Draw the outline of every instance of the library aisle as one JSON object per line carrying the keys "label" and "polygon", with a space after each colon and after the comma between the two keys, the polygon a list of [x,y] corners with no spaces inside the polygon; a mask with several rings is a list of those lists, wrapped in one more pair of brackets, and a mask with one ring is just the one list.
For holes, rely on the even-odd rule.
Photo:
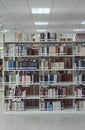
{"label": "library aisle", "polygon": [[80,130],[85,129],[85,0],[0,0],[0,130]]}

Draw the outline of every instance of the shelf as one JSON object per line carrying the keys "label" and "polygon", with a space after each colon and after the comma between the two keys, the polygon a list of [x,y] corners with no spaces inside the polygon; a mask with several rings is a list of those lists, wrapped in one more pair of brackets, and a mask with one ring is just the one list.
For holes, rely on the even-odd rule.
{"label": "shelf", "polygon": [[53,96],[48,95],[46,96],[41,96],[40,99],[76,99],[76,97],[74,96],[63,96],[65,95]]}
{"label": "shelf", "polygon": [[76,67],[75,70],[78,71],[85,71],[85,67]]}
{"label": "shelf", "polygon": [[85,53],[81,54],[82,53],[78,53],[73,55],[75,57],[81,56],[80,57],[84,56],[85,58]]}
{"label": "shelf", "polygon": [[57,53],[55,54],[56,53],[49,55],[51,54],[41,54],[40,57],[48,57],[46,58],[53,57],[65,57],[63,58],[67,57],[71,57],[71,59],[73,55],[67,55],[64,53]]}
{"label": "shelf", "polygon": [[[47,58],[53,57],[51,58],[56,57],[65,57],[63,58],[67,57],[71,57],[72,59],[73,55],[68,55],[64,54],[60,53],[62,54],[50,54],[52,55],[46,54],[34,55],[29,55],[31,56],[27,55],[26,56],[24,55],[25,56],[18,55],[20,56],[16,55],[18,56],[12,55],[14,56],[9,55],[11,56],[4,55],[4,58],[26,58],[24,57],[29,58],[35,58],[33,59],[38,58],[44,57]],[[76,55],[75,54],[75,56],[76,56]]]}
{"label": "shelf", "polygon": [[4,82],[4,85],[27,85],[25,86],[29,85],[27,86],[32,85],[40,85],[40,83],[23,83],[11,82]]}
{"label": "shelf", "polygon": [[55,97],[51,96],[40,96],[36,95],[30,96],[30,95],[25,97],[21,96],[5,96],[5,99],[10,99],[8,100],[13,99],[13,100],[22,99],[85,99],[85,97],[79,96],[78,97],[72,96],[61,96],[63,95],[59,96],[61,95]]}
{"label": "shelf", "polygon": [[20,71],[25,71],[29,72],[32,71],[36,71],[37,72],[41,70],[39,69],[31,69],[25,68],[27,69],[23,68],[19,69],[21,68],[17,68],[13,69],[15,68],[11,69],[6,69],[5,67],[4,71],[10,71],[8,72],[15,71],[13,72]]}
{"label": "shelf", "polygon": [[50,111],[42,111],[35,109],[28,109],[30,110],[22,111],[10,111],[4,112],[4,114],[9,115],[13,115],[18,116],[16,115],[30,116],[34,116],[32,117],[37,116],[45,116],[43,117],[47,116],[45,117],[50,116],[54,116],[52,117],[56,116],[54,117],[58,116],[56,117],[60,116],[63,117],[63,116],[67,117],[71,117],[79,115],[84,116],[85,116],[85,111],[78,111],[74,109],[68,109],[62,110],[58,111],[60,110]]}
{"label": "shelf", "polygon": [[22,57],[31,58],[35,58],[33,59],[38,58],[40,57],[40,55],[19,55],[15,56],[17,55],[11,55],[13,56],[9,55],[10,56],[4,55],[4,58],[24,58]]}
{"label": "shelf", "polygon": [[42,83],[40,80],[40,85],[43,86],[41,85],[45,86],[49,86],[47,85],[54,86],[61,85],[62,86],[66,85],[67,86],[72,85],[76,85],[76,83],[74,82],[61,82],[53,83],[49,83],[50,81],[46,83],[45,84],[42,80]]}
{"label": "shelf", "polygon": [[48,68],[44,69],[46,68],[41,68],[40,71],[75,71],[77,69],[73,69],[61,68],[63,67],[59,68],[54,68],[54,67],[51,69],[46,69]]}
{"label": "shelf", "polygon": [[[46,80],[46,82],[40,81],[40,83],[23,83],[9,82],[4,82],[4,85],[12,85],[10,84],[14,85],[18,85],[16,84],[23,85],[38,85],[43,86],[41,85],[46,86],[50,86],[48,85],[52,86],[56,86],[58,85],[62,86],[66,85],[67,86],[72,85],[83,84],[83,82],[60,82],[54,83],[50,83],[50,81],[47,82]],[[52,82],[52,81],[51,80],[51,82]]]}
{"label": "shelf", "polygon": [[15,71],[28,71],[26,72],[35,71],[37,72],[44,71],[42,72],[47,71],[70,71],[83,70],[83,68],[79,69],[73,68],[75,69],[62,68],[63,67],[59,68],[54,68],[50,69],[46,68],[35,69],[31,69],[25,68],[27,69],[20,68],[22,69],[18,68],[14,69],[15,68],[11,69],[6,69],[5,67],[4,71],[10,71],[8,72]]}
{"label": "shelf", "polygon": [[40,99],[39,95],[34,95],[30,96],[30,95],[25,97],[21,96],[5,96],[5,99],[10,99],[8,100],[12,99],[14,100],[21,99]]}

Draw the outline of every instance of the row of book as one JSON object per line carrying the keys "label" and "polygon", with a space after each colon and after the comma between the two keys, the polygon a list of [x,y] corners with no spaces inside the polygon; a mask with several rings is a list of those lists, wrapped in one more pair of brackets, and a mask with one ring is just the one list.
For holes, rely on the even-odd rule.
{"label": "row of book", "polygon": [[68,36],[62,34],[58,34],[54,32],[42,32],[39,34],[32,34],[32,40],[35,41],[57,41],[64,42],[69,41],[67,42],[71,41],[72,43],[73,39],[73,36],[70,35]]}
{"label": "row of book", "polygon": [[85,82],[85,73],[80,73],[76,74],[75,78],[75,82],[83,82],[81,81]]}
{"label": "row of book", "polygon": [[85,33],[76,33],[75,40],[79,42],[85,42]]}
{"label": "row of book", "polygon": [[[63,67],[67,68],[65,67],[70,68],[72,67],[72,59],[68,58],[63,59],[61,58],[53,59],[55,58],[51,58],[47,59],[49,58],[44,58],[40,59],[40,64],[39,66],[39,61],[37,59],[33,60],[30,60],[26,58],[16,59],[15,60],[11,58],[8,59],[8,60],[4,62],[4,67],[8,69],[18,69],[16,68],[23,69],[21,68],[30,69],[34,69],[32,68],[37,69],[38,69],[40,65],[42,68],[46,67],[50,67],[51,65],[51,69],[53,67],[57,68],[60,67],[65,68]],[[76,60],[76,64],[80,65],[81,61],[80,63],[80,60]],[[83,60],[82,63],[83,66],[85,61],[85,60]]]}
{"label": "row of book", "polygon": [[38,61],[34,60],[30,61],[32,60],[24,59],[19,60],[7,59],[9,60],[5,61],[4,66],[7,70],[11,69],[15,70],[18,69],[22,70],[23,69],[31,69],[29,70],[34,69],[38,69],[39,68],[39,64]]}
{"label": "row of book", "polygon": [[45,111],[57,110],[61,110],[61,101],[52,101],[54,102],[48,101],[41,101],[40,104],[40,110]]}
{"label": "row of book", "polygon": [[85,101],[84,100],[80,100],[78,103],[78,110],[81,111],[85,111]]}
{"label": "row of book", "polygon": [[16,100],[12,100],[14,101],[10,100],[5,102],[5,110],[8,111],[24,111],[25,109],[24,105],[24,101],[23,101],[20,99]]}
{"label": "row of book", "polygon": [[72,74],[71,73],[67,73],[61,72],[62,73],[58,72],[56,73],[52,74],[54,73],[48,74],[49,73],[40,75],[40,83],[47,83],[45,84],[54,83],[67,81],[72,81]]}
{"label": "row of book", "polygon": [[51,67],[53,69],[57,68],[64,69],[64,62],[52,62]]}
{"label": "row of book", "polygon": [[81,110],[84,111],[85,111],[85,100],[80,100],[74,101],[76,100],[72,101],[71,99],[65,99],[67,100],[59,101],[61,100],[57,101],[48,101],[50,100],[46,101],[41,101],[40,104],[40,110],[44,111],[48,111],[53,110],[53,111],[58,110],[62,110],[66,108],[66,109],[69,108],[70,108],[81,111]]}
{"label": "row of book", "polygon": [[72,74],[70,73],[59,72],[55,73],[48,73],[40,74],[40,77],[38,72],[32,73],[28,73],[24,71],[20,72],[21,73],[17,72],[10,72],[5,74],[4,76],[4,80],[5,84],[6,82],[19,84],[20,83],[26,83],[24,84],[28,83],[26,84],[33,83],[40,83],[38,82],[43,83],[47,82],[46,83],[46,84],[49,83],[55,83],[59,82],[63,81],[61,82],[66,81],[72,81]]}
{"label": "row of book", "polygon": [[[67,59],[63,59],[63,61],[58,59],[58,61],[54,60],[53,62],[52,59],[44,59],[44,58],[40,60],[40,66],[39,63],[37,60],[30,60],[24,59],[26,60],[21,59],[23,60],[18,60],[8,59],[8,60],[4,62],[4,69],[11,70],[18,70],[16,69],[24,70],[28,70],[26,69],[31,70],[33,69],[34,70],[41,68],[39,69],[47,69],[45,68],[49,69],[48,68],[52,69],[63,68],[61,69],[68,68],[72,68],[72,59],[68,59],[67,57]],[[82,63],[79,59],[79,61],[77,60],[75,64],[76,68],[83,67],[85,67],[85,62],[83,59]]]}
{"label": "row of book", "polygon": [[[68,100],[58,101],[60,100],[56,101],[57,100],[49,101],[50,100],[45,101],[41,100],[43,101],[40,101],[40,110],[43,111],[57,111],[55,110],[59,111],[64,109],[65,107],[66,109],[68,105],[70,109],[71,108],[75,108],[77,110],[81,111],[81,110],[85,111],[85,100],[82,100],[74,101],[74,105],[72,102],[72,100],[70,100],[66,99]],[[33,107],[34,108],[36,108],[36,106],[39,110],[39,101],[35,100],[36,101],[30,100],[26,100],[26,103],[25,100],[17,99],[19,100],[14,99],[16,100],[10,100],[5,102],[5,110],[8,111],[25,111],[27,108],[28,110]]]}
{"label": "row of book", "polygon": [[47,46],[49,45],[41,46],[39,50],[39,48],[35,48],[31,45],[29,43],[29,48],[28,45],[22,44],[24,45],[19,44],[15,45],[14,44],[10,44],[4,47],[4,55],[7,56],[23,56],[38,55],[54,55],[59,54],[72,55],[72,47],[64,46],[65,45],[53,46],[51,45]]}
{"label": "row of book", "polygon": [[75,100],[74,103],[74,108],[78,111],[85,111],[85,100]]}
{"label": "row of book", "polygon": [[32,45],[29,44],[29,46],[25,44],[8,44],[8,45],[4,47],[4,55],[7,56],[21,56],[34,55],[38,55],[38,49],[37,48],[33,48]]}
{"label": "row of book", "polygon": [[4,80],[5,84],[6,82],[19,84],[20,83],[24,84],[35,83],[39,82],[39,74],[37,72],[33,73],[29,73],[24,71],[22,72],[18,73],[20,72],[10,72],[5,74],[4,76]]}
{"label": "row of book", "polygon": [[27,70],[25,69],[31,70],[35,70],[41,68],[39,69],[58,69],[58,68],[62,69],[66,68],[69,69],[67,68],[72,68],[72,63],[69,59],[69,61],[61,62],[63,61],[56,62],[52,62],[49,64],[48,60],[44,59],[42,59],[40,64],[40,68],[39,66],[39,63],[38,62],[30,61],[16,61],[18,60],[15,61],[11,60],[5,61],[4,68],[4,69],[11,70],[18,70],[16,69],[23,70]]}
{"label": "row of book", "polygon": [[[32,95],[30,96],[35,95],[39,95],[39,87],[37,86],[32,86],[24,89],[20,86],[18,86],[20,85],[16,86],[13,88],[9,88],[5,90],[5,96],[8,97],[12,98],[13,97],[26,97]],[[71,88],[63,87],[58,87],[60,88],[55,88],[41,89],[40,92],[40,97],[43,98],[61,98],[71,95],[72,97],[73,93],[73,89],[70,87]],[[78,97],[85,97],[85,88],[83,87],[76,87],[75,90],[75,96]]]}
{"label": "row of book", "polygon": [[75,49],[74,52],[74,54],[85,54],[85,45],[79,44],[77,45],[76,45],[74,49]]}
{"label": "row of book", "polygon": [[83,68],[81,67],[85,68],[85,59],[76,58],[75,61],[75,67],[78,69]]}
{"label": "row of book", "polygon": [[[58,100],[53,100],[55,99],[51,100],[46,100],[48,99],[44,100],[41,100],[40,104],[41,102],[40,106],[41,110],[45,110],[47,111],[54,110],[52,111],[57,110],[62,110],[66,108],[73,108],[73,100],[72,99]],[[75,107],[75,104],[74,105]]]}
{"label": "row of book", "polygon": [[40,48],[39,53],[41,55],[45,55],[43,56],[49,55],[50,56],[55,55],[56,56],[61,54],[66,55],[72,55],[72,47],[64,46],[65,45],[55,46],[48,45],[50,46],[46,45],[48,46],[44,46]]}
{"label": "row of book", "polygon": [[39,110],[39,100],[37,99],[33,100],[33,99],[28,100],[17,98],[19,99],[14,98],[16,99],[7,100],[6,98],[5,102],[5,106],[4,106],[6,111],[22,111],[29,110],[31,107],[31,109],[34,108],[38,108]]}
{"label": "row of book", "polygon": [[[56,54],[61,54],[62,53],[68,55],[72,55],[72,47],[70,46],[71,47],[67,46],[62,45],[64,44],[56,46],[53,46],[49,45],[51,46],[46,45],[40,48],[41,49],[37,48],[33,48],[33,46],[29,44],[29,46],[25,44],[10,44],[4,47],[4,55],[7,56],[20,56],[35,55],[39,55],[39,54],[43,55],[41,54],[46,55],[52,55],[58,53]],[[77,44],[79,45],[74,45],[74,54],[85,54],[85,45],[79,44],[81,45]]]}
{"label": "row of book", "polygon": [[42,59],[40,64],[40,68],[43,69],[49,69],[47,68],[55,69],[60,68],[64,69],[64,62],[60,61],[58,62],[54,61],[56,62],[51,62],[49,65],[49,60],[47,59]]}
{"label": "row of book", "polygon": [[52,40],[56,41],[57,39],[57,34],[52,32],[51,34],[51,32],[47,32],[47,33],[42,32],[41,34],[40,32],[40,41],[54,41]]}
{"label": "row of book", "polygon": [[11,87],[6,89],[5,92],[6,90],[5,95],[7,97],[11,97],[9,98],[16,97],[21,97],[19,96],[24,97],[26,97],[26,90],[22,91],[21,86],[17,85],[19,86],[12,86],[12,89]]}
{"label": "row of book", "polygon": [[83,87],[76,87],[75,90],[75,96],[78,97],[85,97],[85,86],[81,86]]}
{"label": "row of book", "polygon": [[72,96],[73,95],[73,91],[72,87],[68,87],[70,88],[66,87],[52,88],[54,87],[51,88],[43,89],[40,90],[40,97],[43,98],[60,98],[58,97],[62,98],[70,95]]}
{"label": "row of book", "polygon": [[[38,73],[32,74],[30,74],[26,73],[28,74],[24,73],[24,72],[20,74],[20,75],[16,73],[16,75],[14,72],[10,72],[10,73],[5,75],[4,78],[4,79],[5,84],[6,82],[19,84],[27,84],[25,85],[32,83],[39,83],[40,82],[42,84],[48,84],[55,83],[53,84],[60,82],[68,81],[72,81],[72,74],[57,73],[52,74],[48,74],[40,75],[40,81],[39,78],[39,74]],[[83,74],[79,74],[75,76],[75,82],[78,83],[85,82],[85,73]]]}
{"label": "row of book", "polygon": [[[21,98],[26,97],[28,97],[34,95],[39,95],[39,86],[31,86],[27,87],[19,85],[17,86],[13,86],[9,88],[7,86],[5,89],[5,95],[7,99],[7,97],[10,98],[14,97],[12,98],[17,97],[15,98],[19,97],[23,97]],[[10,84],[10,86],[11,86],[11,85]]]}
{"label": "row of book", "polygon": [[45,32],[47,33],[42,32],[39,34],[32,34],[32,40],[35,41],[57,41],[57,34],[53,32]]}
{"label": "row of book", "polygon": [[66,58],[68,57],[64,58],[58,58],[60,57],[56,58],[42,58],[40,61],[40,65],[39,65],[41,69],[47,69],[45,68],[49,69],[47,68],[51,69],[55,69],[60,68],[62,69],[67,68],[72,68],[72,58]]}

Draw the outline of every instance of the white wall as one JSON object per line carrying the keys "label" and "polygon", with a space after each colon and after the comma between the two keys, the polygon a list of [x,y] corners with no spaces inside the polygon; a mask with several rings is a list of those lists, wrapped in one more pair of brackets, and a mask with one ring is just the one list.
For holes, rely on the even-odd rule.
{"label": "white wall", "polygon": [[47,117],[45,116],[46,117],[34,116],[35,117],[31,116],[27,116],[29,115],[23,116],[25,115],[19,116],[15,116],[11,115],[13,116],[0,116],[0,130],[84,130],[85,128],[85,117],[84,115],[82,116],[77,115],[79,116],[74,115],[76,116],[62,117],[63,116],[57,117],[57,115],[53,117],[54,116],[50,117],[52,116]]}

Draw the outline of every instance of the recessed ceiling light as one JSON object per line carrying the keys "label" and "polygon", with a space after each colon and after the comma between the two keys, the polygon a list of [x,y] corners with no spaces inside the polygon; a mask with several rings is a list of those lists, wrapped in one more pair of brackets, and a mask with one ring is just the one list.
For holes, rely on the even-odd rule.
{"label": "recessed ceiling light", "polygon": [[48,30],[43,29],[45,30],[36,30],[36,32],[46,32]]}
{"label": "recessed ceiling light", "polygon": [[50,12],[50,8],[32,8],[32,13],[35,14],[49,14]]}
{"label": "recessed ceiling light", "polygon": [[82,21],[81,24],[85,24],[85,21]]}
{"label": "recessed ceiling light", "polygon": [[74,29],[72,30],[76,32],[81,31],[85,31],[85,29]]}
{"label": "recessed ceiling light", "polygon": [[48,22],[34,22],[35,25],[48,25]]}

